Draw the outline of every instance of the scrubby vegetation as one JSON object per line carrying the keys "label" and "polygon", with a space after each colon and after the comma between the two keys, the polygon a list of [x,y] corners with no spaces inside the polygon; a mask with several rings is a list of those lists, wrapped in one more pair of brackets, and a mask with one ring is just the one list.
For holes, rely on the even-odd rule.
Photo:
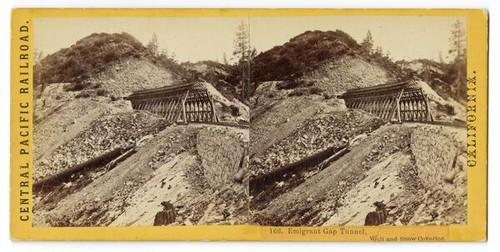
{"label": "scrubby vegetation", "polygon": [[93,75],[103,71],[113,64],[130,59],[142,59],[162,68],[168,69],[179,76],[189,79],[189,75],[185,69],[181,66],[171,57],[166,54],[157,52],[152,52],[150,48],[145,46],[133,36],[124,32],[111,34],[105,33],[94,33],[78,41],[69,48],[64,48],[40,60],[35,66],[35,85],[44,85],[52,83],[74,83],[68,87],[66,91],[78,91],[88,88],[92,88],[87,80]]}
{"label": "scrubby vegetation", "polygon": [[[280,46],[276,46],[268,51],[258,54],[253,61],[253,77],[254,81],[250,90],[254,91],[261,82],[282,80],[276,89],[301,89],[288,94],[292,96],[321,92],[321,90],[310,90],[306,88],[306,84],[302,79],[312,79],[306,75],[312,72],[329,62],[334,62],[346,57],[357,58],[374,66],[378,66],[396,79],[420,79],[426,82],[441,96],[445,98],[451,97],[460,102],[466,101],[466,87],[465,82],[466,62],[464,57],[458,57],[450,63],[438,62],[427,59],[421,59],[410,62],[402,60],[398,61],[392,61],[389,52],[384,52],[381,47],[374,48],[373,39],[369,30],[365,39],[360,44],[346,33],[339,30],[334,31],[307,31],[293,38],[288,42]],[[415,69],[415,65],[419,65],[419,69]]]}
{"label": "scrubby vegetation", "polygon": [[334,31],[308,31],[293,38],[288,42],[281,46],[277,46],[256,56],[254,60],[254,77],[256,81],[267,81],[276,80],[295,79],[305,72],[315,68],[324,61],[345,55],[353,55],[360,51],[360,46],[349,34],[339,30]]}
{"label": "scrubby vegetation", "polygon": [[465,102],[467,97],[466,77],[466,62],[462,59],[457,59],[449,63],[435,61],[427,59],[420,59],[409,62],[403,60],[395,62],[401,66],[403,72],[402,76],[406,78],[417,78],[422,80],[429,84],[438,94],[444,98],[452,98],[460,102]]}
{"label": "scrubby vegetation", "polygon": [[[283,45],[275,47],[256,56],[253,63],[254,69],[254,83],[250,90],[254,91],[261,82],[279,80],[285,83],[277,89],[291,89],[304,87],[304,83],[297,83],[304,79],[311,79],[309,74],[323,67],[327,63],[337,62],[346,58],[360,59],[362,61],[386,71],[389,76],[402,76],[402,68],[391,60],[388,54],[383,54],[381,48],[373,49],[373,41],[366,43],[364,42],[360,44],[348,34],[340,30],[334,31],[307,31],[293,38],[288,42]],[[298,95],[311,93],[302,88],[302,91],[292,92],[291,95]],[[321,89],[311,89],[312,93],[321,93]]]}
{"label": "scrubby vegetation", "polygon": [[277,46],[257,56],[254,61],[254,77],[256,81],[265,81],[278,80],[297,79],[303,74],[316,68],[325,61],[330,60],[334,60],[345,55],[352,56],[356,56],[364,59],[368,62],[374,63],[379,65],[388,71],[396,75],[401,74],[401,68],[390,59],[388,55],[383,55],[381,47],[374,50],[364,49],[362,45],[358,44],[350,35],[340,30],[334,31],[308,31],[293,38],[288,42],[281,46]]}
{"label": "scrubby vegetation", "polygon": [[[72,47],[62,49],[55,53],[47,56],[38,63],[43,66],[43,71],[35,81],[35,85],[43,83],[79,82],[89,77],[92,73],[102,71],[109,64],[120,59],[131,57],[140,58],[146,56],[146,49],[138,40],[128,33],[115,33],[111,34],[103,33],[94,33],[78,41]],[[79,89],[84,87],[75,87]]]}
{"label": "scrubby vegetation", "polygon": [[[466,98],[466,88],[465,84],[466,61],[462,54],[458,54],[455,60],[449,63],[440,62],[424,59],[408,62],[403,60],[394,62],[388,52],[384,53],[382,48],[374,46],[370,31],[360,44],[348,34],[340,30],[333,31],[308,31],[296,36],[286,43],[256,55],[253,47],[248,53],[251,63],[251,73],[245,78],[250,78],[249,89],[251,95],[259,84],[266,81],[282,81],[277,89],[302,89],[289,95],[322,94],[321,87],[327,92],[333,92],[317,81],[325,72],[331,72],[332,65],[325,69],[325,63],[340,62],[347,57],[368,65],[378,67],[396,79],[404,79],[419,78],[426,82],[440,95],[445,98],[451,97],[463,103]],[[43,92],[47,84],[56,83],[73,83],[65,87],[65,91],[79,91],[92,88],[90,78],[116,64],[129,61],[133,59],[146,61],[173,74],[176,81],[204,80],[210,83],[226,97],[235,98],[245,102],[243,88],[244,78],[240,62],[231,65],[225,60],[224,64],[212,61],[202,61],[195,63],[178,63],[173,53],[169,55],[166,50],[159,50],[158,41],[155,36],[146,46],[128,33],[94,33],[76,42],[70,48],[65,48],[45,57],[36,57],[34,83]],[[345,77],[349,80],[341,80],[342,83],[353,81],[360,84],[362,81]],[[410,64],[420,64],[424,67],[417,69],[409,67]],[[302,79],[316,79],[316,83],[304,83]],[[312,78],[309,74],[319,69],[323,69]]]}

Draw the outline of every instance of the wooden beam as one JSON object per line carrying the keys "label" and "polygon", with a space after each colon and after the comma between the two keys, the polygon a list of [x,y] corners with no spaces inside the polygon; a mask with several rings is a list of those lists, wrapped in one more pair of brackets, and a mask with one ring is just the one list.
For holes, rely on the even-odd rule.
{"label": "wooden beam", "polygon": [[400,122],[401,122],[401,97],[403,94],[404,90],[403,88],[400,92],[399,96],[398,96],[396,101],[397,111],[397,121]]}

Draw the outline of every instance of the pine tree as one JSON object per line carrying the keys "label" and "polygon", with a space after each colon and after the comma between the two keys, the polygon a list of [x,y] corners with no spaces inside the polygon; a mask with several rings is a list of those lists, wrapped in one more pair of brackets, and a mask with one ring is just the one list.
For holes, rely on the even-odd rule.
{"label": "pine tree", "polygon": [[457,19],[455,23],[452,25],[450,37],[450,48],[449,53],[455,57],[451,64],[451,69],[452,77],[454,80],[452,84],[452,90],[455,98],[459,100],[465,101],[467,96],[466,77],[466,52],[467,54],[466,45],[466,32],[464,23]]}
{"label": "pine tree", "polygon": [[226,53],[224,51],[223,56],[223,63],[224,65],[228,65],[228,62]]}
{"label": "pine tree", "polygon": [[157,33],[153,33],[152,38],[148,43],[147,45],[147,49],[149,53],[153,56],[158,56],[159,54],[159,49],[158,40],[156,34]]}
{"label": "pine tree", "polygon": [[164,56],[168,58],[169,56],[168,49],[165,48],[161,50],[160,55],[160,56]]}
{"label": "pine tree", "polygon": [[360,43],[362,51],[367,54],[371,54],[373,50],[373,40],[372,35],[370,30],[368,30],[368,31],[365,38],[363,40],[361,44]]}
{"label": "pine tree", "polygon": [[256,54],[256,49],[251,47],[250,40],[250,30],[249,23],[245,23],[244,21],[241,21],[240,25],[237,27],[235,35],[233,56],[235,57],[237,67],[240,68],[242,74],[241,81],[241,95],[244,100],[249,100],[249,90],[251,79],[251,63]]}
{"label": "pine tree", "polygon": [[172,52],[170,56],[170,59],[175,63],[177,63],[177,61],[175,52]]}
{"label": "pine tree", "polygon": [[382,58],[383,56],[383,48],[379,46],[377,46],[375,50],[371,53],[374,58]]}
{"label": "pine tree", "polygon": [[464,24],[463,24],[458,18],[454,24],[453,24],[449,41],[450,41],[450,49],[449,53],[455,55],[456,60],[457,59],[462,59],[465,57],[466,53],[466,32]]}
{"label": "pine tree", "polygon": [[390,59],[391,57],[390,51],[386,50],[386,52],[384,56],[385,58]]}

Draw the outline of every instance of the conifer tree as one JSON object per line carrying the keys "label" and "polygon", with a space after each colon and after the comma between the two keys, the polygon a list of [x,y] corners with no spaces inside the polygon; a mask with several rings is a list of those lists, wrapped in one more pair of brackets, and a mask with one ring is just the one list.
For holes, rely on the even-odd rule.
{"label": "conifer tree", "polygon": [[241,95],[244,100],[249,100],[249,90],[251,79],[251,67],[252,61],[256,54],[256,49],[251,47],[250,40],[250,30],[249,23],[245,23],[244,21],[241,21],[240,25],[237,27],[235,35],[233,56],[234,56],[236,61],[236,65],[240,70],[242,75],[241,78]]}
{"label": "conifer tree", "polygon": [[147,49],[149,53],[153,56],[158,56],[159,54],[159,48],[158,41],[156,33],[153,33],[152,38],[148,43],[147,45]]}
{"label": "conifer tree", "polygon": [[455,56],[455,59],[462,59],[465,57],[466,53],[466,33],[464,24],[458,19],[457,19],[455,23],[453,25],[451,30],[451,34],[449,39],[450,43],[450,48],[449,53]]}
{"label": "conifer tree", "polygon": [[365,37],[361,43],[361,47],[362,51],[366,54],[371,54],[373,50],[373,40],[372,35],[370,30],[369,29]]}

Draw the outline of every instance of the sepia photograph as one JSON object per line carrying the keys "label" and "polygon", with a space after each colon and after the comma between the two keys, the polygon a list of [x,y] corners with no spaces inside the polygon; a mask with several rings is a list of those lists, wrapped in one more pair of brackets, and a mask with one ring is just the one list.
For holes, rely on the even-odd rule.
{"label": "sepia photograph", "polygon": [[33,227],[96,226],[241,225],[248,223],[248,181],[249,109],[247,95],[243,90],[242,75],[247,73],[248,41],[238,29],[242,18],[38,18],[34,19],[34,86],[35,90],[33,180]]}
{"label": "sepia photograph", "polygon": [[467,224],[467,200],[466,105],[467,101],[466,70],[467,46],[466,17],[414,16],[326,16],[322,17],[257,17],[250,19],[251,30],[266,29],[265,37],[252,36],[253,43],[259,50],[260,40],[275,44],[252,58],[253,69],[250,90],[251,125],[250,132],[250,200],[251,222],[266,226],[399,226]]}
{"label": "sepia photograph", "polygon": [[104,246],[114,251],[149,250],[187,249],[247,251],[275,249],[327,251],[338,245],[363,250],[399,251],[402,244],[416,251],[436,251],[445,246],[460,249],[491,244],[495,204],[488,195],[494,194],[494,150],[495,93],[494,48],[493,10],[487,5],[431,4],[407,5],[356,3],[341,5],[306,3],[240,3],[194,4],[184,3],[163,5],[155,0],[154,4],[47,5],[12,5],[6,12],[4,44],[4,68],[0,68],[5,78],[3,106],[11,115],[4,122],[5,140],[5,179],[4,235],[6,248],[40,248],[53,252],[71,247],[74,252]]}
{"label": "sepia photograph", "polygon": [[467,18],[458,16],[331,16],[150,17],[75,17],[34,19],[34,86],[33,227],[98,226],[233,225],[292,226],[402,226],[467,224],[467,127],[466,120],[467,88]]}

